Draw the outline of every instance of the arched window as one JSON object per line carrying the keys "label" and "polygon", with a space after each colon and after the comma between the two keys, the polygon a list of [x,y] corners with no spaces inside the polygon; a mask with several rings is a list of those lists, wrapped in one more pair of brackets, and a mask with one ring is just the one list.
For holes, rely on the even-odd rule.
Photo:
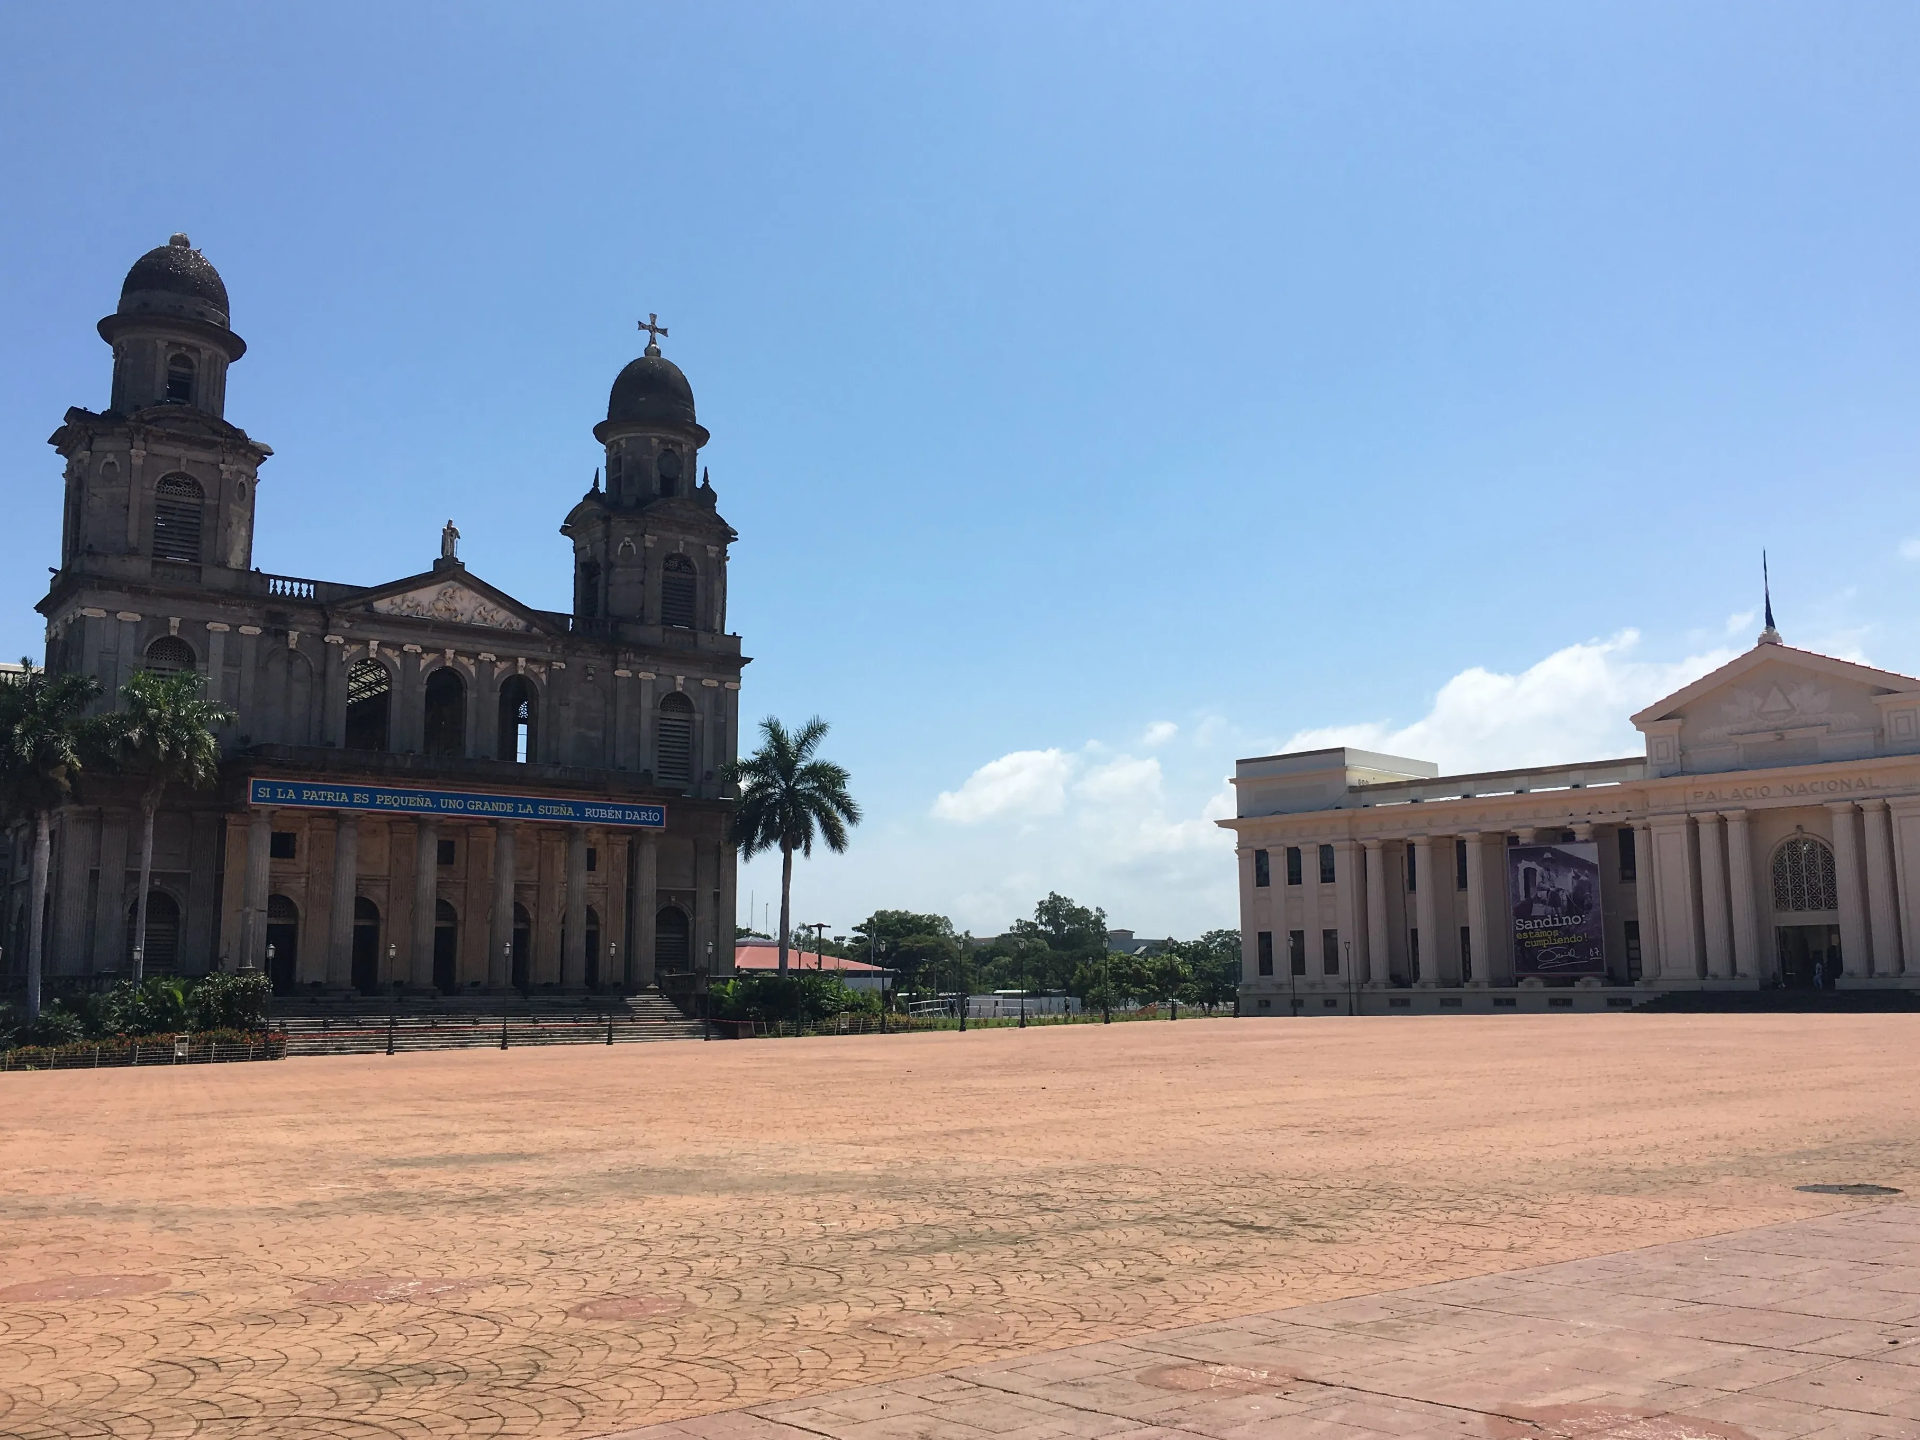
{"label": "arched window", "polygon": [[693,628],[696,622],[697,576],[693,563],[683,555],[676,554],[667,556],[663,566],[661,600],[661,623],[666,626]]}
{"label": "arched window", "polygon": [[443,994],[451,994],[457,987],[457,961],[458,917],[452,904],[443,899],[436,901],[435,924],[433,948],[433,984]]}
{"label": "arched window", "polygon": [[191,671],[196,668],[197,656],[189,643],[175,636],[163,636],[153,641],[146,649],[143,668],[159,674],[171,674]]}
{"label": "arched window", "polygon": [[194,359],[183,353],[173,353],[168,360],[166,381],[165,400],[170,403],[191,404],[193,399],[193,386],[196,369]]}
{"label": "arched window", "polygon": [[1774,910],[1782,912],[1805,912],[1836,911],[1838,906],[1835,864],[1831,850],[1822,840],[1801,833],[1790,838],[1775,851],[1772,864]]}
{"label": "arched window", "polygon": [[437,757],[460,757],[465,755],[465,683],[460,674],[450,667],[442,666],[429,675],[425,687],[423,735],[425,754]]}
{"label": "arched window", "polygon": [[[177,964],[181,913],[178,903],[170,893],[156,888],[149,890],[141,969],[146,976],[172,974]],[[135,930],[138,921],[138,896],[128,908],[126,961],[129,971],[132,967]]]}
{"label": "arched window", "polygon": [[526,676],[516,675],[507,679],[500,689],[496,759],[519,763],[531,763],[537,755],[537,692]]}
{"label": "arched window", "polygon": [[531,987],[532,923],[530,913],[524,904],[516,902],[513,908],[513,923],[510,982],[513,987],[525,993]]}
{"label": "arched window", "polygon": [[171,474],[161,478],[156,485],[152,538],[152,556],[157,559],[197,564],[201,558],[205,492],[197,481],[183,474]]}
{"label": "arched window", "polygon": [[682,694],[674,693],[665,696],[660,705],[658,725],[658,755],[656,773],[659,783],[667,785],[686,785],[694,778],[692,772],[694,713],[692,703]]}
{"label": "arched window", "polygon": [[679,454],[675,449],[668,448],[663,450],[658,460],[659,494],[664,497],[671,497],[679,494],[682,471],[682,462]]}
{"label": "arched window", "polygon": [[597,561],[586,559],[579,563],[577,571],[576,615],[586,619],[597,619],[600,614],[600,596],[601,568]]}
{"label": "arched window", "polygon": [[297,984],[299,914],[296,903],[283,893],[269,896],[265,939],[267,972],[275,994],[290,994]]}
{"label": "arched window", "polygon": [[377,660],[370,658],[353,664],[348,675],[345,743],[347,748],[366,750],[384,750],[388,748],[391,678],[387,668]]}
{"label": "arched window", "polygon": [[690,924],[686,913],[676,905],[660,908],[656,915],[655,972],[685,972],[691,969],[691,943]]}
{"label": "arched window", "polygon": [[379,988],[381,917],[377,904],[361,895],[355,899],[352,941],[351,976],[352,986],[362,994],[372,994]]}

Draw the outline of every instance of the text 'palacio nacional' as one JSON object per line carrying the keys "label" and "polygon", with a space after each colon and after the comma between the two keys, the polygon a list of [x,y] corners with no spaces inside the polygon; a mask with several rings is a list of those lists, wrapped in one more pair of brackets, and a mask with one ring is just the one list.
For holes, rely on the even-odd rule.
{"label": "text 'palacio nacional'", "polygon": [[1219,823],[1237,833],[1243,948],[1242,1004],[1256,1013],[1374,1013],[1627,1008],[1657,992],[1775,988],[1920,989],[1920,680],[1786,646],[1772,626],[1768,625],[1750,651],[1631,717],[1646,739],[1644,756],[1443,778],[1431,762],[1339,748],[1245,759],[1236,766],[1237,815]]}
{"label": "text 'palacio nacional'", "polygon": [[[573,551],[574,599],[570,614],[531,608],[466,569],[451,522],[421,572],[373,586],[266,574],[253,567],[255,495],[271,450],[225,419],[227,370],[247,349],[230,324],[227,289],[213,266],[179,234],[135,262],[100,333],[112,350],[111,396],[104,410],[71,409],[50,442],[66,462],[61,555],[45,600],[48,670],[97,676],[105,709],[136,670],[193,671],[238,720],[222,731],[223,772],[215,790],[169,787],[159,815],[146,935],[134,937],[140,819],[136,780],[90,774],[57,826],[46,915],[49,974],[126,973],[137,938],[149,972],[266,968],[281,991],[600,989],[647,986],[658,972],[731,971],[735,873],[724,766],[736,756],[741,645],[726,629],[729,528],[698,462],[706,440],[686,378],[651,339],[613,383],[605,421],[594,427],[606,473],[557,520]],[[5,932],[10,966],[25,953],[27,870],[16,834]]]}

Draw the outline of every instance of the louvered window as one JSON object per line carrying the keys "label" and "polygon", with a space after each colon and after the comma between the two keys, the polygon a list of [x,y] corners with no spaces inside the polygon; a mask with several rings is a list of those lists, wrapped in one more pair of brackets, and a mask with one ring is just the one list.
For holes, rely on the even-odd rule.
{"label": "louvered window", "polygon": [[169,475],[160,480],[156,488],[152,552],[157,559],[198,564],[201,558],[204,493],[198,482],[185,475]]}
{"label": "louvered window", "polygon": [[687,784],[692,778],[693,730],[693,713],[691,704],[684,696],[676,694],[666,697],[662,704],[659,717],[658,756],[657,774],[661,784]]}
{"label": "louvered window", "polygon": [[696,619],[697,579],[692,562],[682,555],[669,555],[664,562],[662,580],[661,621],[664,626],[694,628]]}
{"label": "louvered window", "polygon": [[170,674],[196,669],[196,654],[186,641],[174,636],[163,636],[152,642],[145,651],[144,666],[147,670],[162,674]]}

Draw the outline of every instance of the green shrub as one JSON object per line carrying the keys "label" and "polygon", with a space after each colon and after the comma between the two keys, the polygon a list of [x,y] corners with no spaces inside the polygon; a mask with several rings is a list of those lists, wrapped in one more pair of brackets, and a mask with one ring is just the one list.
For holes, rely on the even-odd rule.
{"label": "green shrub", "polygon": [[57,1046],[82,1039],[87,1032],[83,1017],[56,1000],[44,1007],[37,1022],[28,1025],[23,1015],[17,1014],[8,1017],[7,1025],[10,1032],[7,1043],[15,1045]]}
{"label": "green shrub", "polygon": [[716,982],[711,989],[714,1016],[721,1019],[792,1023],[797,1019],[804,1025],[814,1025],[840,1013],[879,1013],[878,997],[849,989],[835,973],[794,971],[784,979],[777,975],[747,975]]}
{"label": "green shrub", "polygon": [[172,1032],[187,1028],[190,982],[157,975],[137,984],[130,980],[122,981],[93,999],[90,1033],[94,1035],[146,1035]]}
{"label": "green shrub", "polygon": [[261,971],[240,973],[215,972],[204,977],[194,986],[186,1003],[186,1020],[193,1030],[231,1029],[236,1030],[257,1030],[266,1026],[271,990],[271,980]]}

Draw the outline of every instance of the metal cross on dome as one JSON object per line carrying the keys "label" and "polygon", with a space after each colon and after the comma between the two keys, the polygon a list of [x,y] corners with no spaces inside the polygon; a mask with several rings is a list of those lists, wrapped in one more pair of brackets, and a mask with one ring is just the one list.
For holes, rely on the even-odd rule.
{"label": "metal cross on dome", "polygon": [[647,320],[639,323],[637,328],[648,332],[650,337],[650,344],[657,346],[658,339],[669,335],[668,328],[658,324],[657,313],[650,312]]}

